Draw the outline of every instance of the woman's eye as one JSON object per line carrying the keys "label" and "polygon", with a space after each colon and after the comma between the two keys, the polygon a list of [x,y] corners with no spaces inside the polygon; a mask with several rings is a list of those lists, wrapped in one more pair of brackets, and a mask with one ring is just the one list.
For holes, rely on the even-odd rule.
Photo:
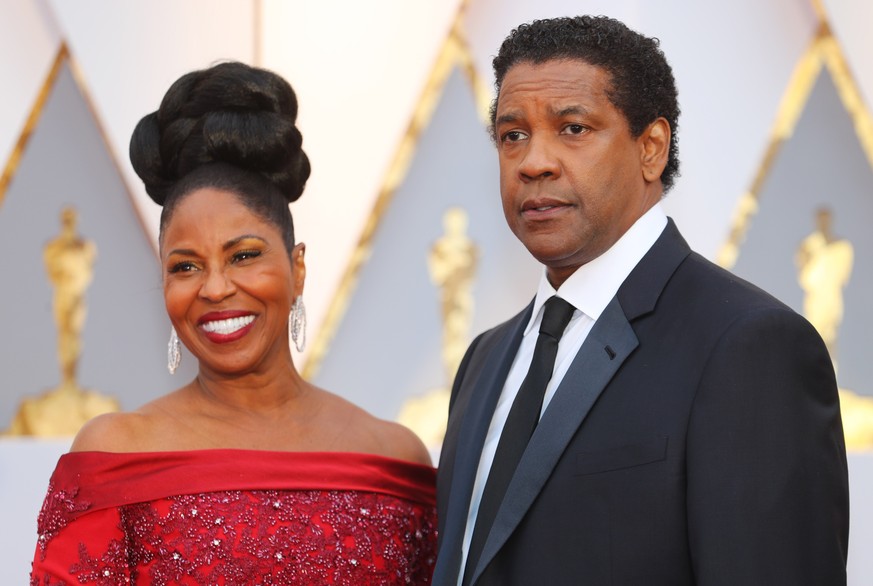
{"label": "woman's eye", "polygon": [[193,262],[187,261],[183,261],[172,265],[170,267],[168,272],[173,273],[190,272],[196,270],[196,266]]}
{"label": "woman's eye", "polygon": [[239,262],[251,259],[260,256],[261,252],[257,250],[244,250],[235,252],[232,258],[233,262]]}

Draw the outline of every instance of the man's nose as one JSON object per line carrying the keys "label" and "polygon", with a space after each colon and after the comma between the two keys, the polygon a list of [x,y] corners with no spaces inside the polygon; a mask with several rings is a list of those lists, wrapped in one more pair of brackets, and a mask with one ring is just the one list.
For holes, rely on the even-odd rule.
{"label": "man's nose", "polygon": [[543,178],[555,177],[560,175],[560,163],[555,151],[549,140],[545,137],[541,137],[531,136],[528,141],[528,145],[523,157],[518,168],[520,178],[524,181],[531,181]]}

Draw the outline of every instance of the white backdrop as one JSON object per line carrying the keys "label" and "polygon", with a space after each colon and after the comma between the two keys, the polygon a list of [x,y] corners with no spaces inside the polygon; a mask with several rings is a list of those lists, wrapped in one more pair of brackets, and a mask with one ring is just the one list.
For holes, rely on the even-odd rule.
{"label": "white backdrop", "polygon": [[[309,337],[315,339],[395,157],[450,28],[458,23],[479,76],[491,85],[490,61],[503,37],[517,24],[539,17],[601,12],[622,19],[632,27],[659,38],[677,76],[683,113],[680,122],[682,176],[665,204],[694,248],[712,259],[726,240],[735,206],[759,170],[790,77],[820,23],[815,6],[823,7],[869,109],[873,92],[873,3],[863,0],[736,0],[729,2],[682,0],[385,0],[185,0],[130,0],[122,3],[93,0],[0,0],[0,173],[14,182],[15,156],[28,156],[23,131],[62,43],[67,46],[80,83],[152,240],[156,237],[158,208],[147,199],[127,160],[127,142],[136,120],[156,108],[165,89],[182,73],[228,58],[266,66],[286,76],[298,92],[304,147],[312,160],[313,174],[304,197],[292,207],[301,240],[307,242]],[[36,536],[34,526],[6,526],[10,486],[42,494],[46,480],[43,469],[28,476],[0,467],[0,503],[5,535],[18,535],[22,543]],[[0,559],[0,582],[23,583],[20,559]],[[869,510],[867,493],[853,493],[854,511]],[[14,338],[5,335],[0,342],[1,353],[15,353]],[[857,584],[873,581],[873,572],[854,576]],[[8,310],[0,287],[0,323]],[[853,527],[853,537],[865,534]]]}

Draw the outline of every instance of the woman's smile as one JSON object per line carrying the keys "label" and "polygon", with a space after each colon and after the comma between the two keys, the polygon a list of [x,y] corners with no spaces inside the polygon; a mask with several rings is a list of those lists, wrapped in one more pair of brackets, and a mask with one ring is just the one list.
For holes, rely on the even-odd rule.
{"label": "woman's smile", "polygon": [[210,341],[217,343],[225,343],[234,341],[246,335],[251,329],[256,318],[254,314],[248,312],[232,311],[225,311],[221,312],[210,312],[199,319],[199,327]]}

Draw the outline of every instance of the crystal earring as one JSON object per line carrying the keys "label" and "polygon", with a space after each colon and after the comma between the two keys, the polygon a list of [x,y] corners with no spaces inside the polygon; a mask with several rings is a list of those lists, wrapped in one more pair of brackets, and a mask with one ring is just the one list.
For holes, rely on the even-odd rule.
{"label": "crystal earring", "polygon": [[304,304],[302,300],[302,296],[298,295],[293,303],[289,321],[290,335],[298,352],[303,352],[305,347],[306,335],[306,314]]}
{"label": "crystal earring", "polygon": [[170,374],[174,374],[176,370],[179,366],[181,361],[181,346],[180,341],[174,328],[171,327],[171,332],[170,339],[168,344],[167,367]]}

